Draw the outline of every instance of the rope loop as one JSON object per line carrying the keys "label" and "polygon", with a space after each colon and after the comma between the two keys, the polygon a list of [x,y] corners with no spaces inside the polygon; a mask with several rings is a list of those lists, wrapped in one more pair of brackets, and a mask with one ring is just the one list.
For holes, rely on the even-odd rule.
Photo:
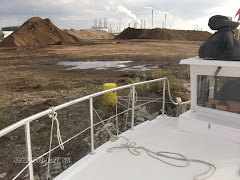
{"label": "rope loop", "polygon": [[142,152],[144,152],[150,157],[170,166],[181,168],[188,167],[190,166],[190,163],[196,163],[205,165],[209,168],[202,173],[194,176],[193,179],[196,180],[205,180],[211,177],[215,173],[216,169],[216,167],[212,164],[208,162],[200,160],[194,159],[189,159],[185,156],[179,153],[172,152],[160,151],[156,152],[146,148],[147,147],[141,146],[137,146],[136,142],[132,142],[127,138],[123,136],[119,136],[119,138],[123,138],[126,142],[121,144],[118,146],[112,147],[107,150],[107,152],[111,152],[115,149],[124,149],[128,150],[131,154],[137,156],[141,155]]}
{"label": "rope loop", "polygon": [[64,150],[64,147],[63,142],[61,136],[59,124],[59,122],[57,118],[57,113],[54,107],[50,107],[50,110],[51,108],[52,112],[48,114],[49,118],[52,119],[51,132],[50,137],[49,152],[48,162],[47,175],[47,179],[51,178],[50,177],[50,167],[51,157],[52,143],[53,133],[53,129],[54,121],[56,122],[57,130],[57,137],[59,145],[62,150]]}
{"label": "rope loop", "polygon": [[59,121],[57,118],[57,113],[54,107],[50,107],[50,109],[53,111],[49,114],[48,115],[50,119],[51,117],[52,121],[51,133],[51,137],[50,144],[52,141],[53,125],[54,121],[56,122],[57,130],[57,137],[59,145],[62,150],[64,150],[64,147],[63,142],[61,136],[60,130]]}

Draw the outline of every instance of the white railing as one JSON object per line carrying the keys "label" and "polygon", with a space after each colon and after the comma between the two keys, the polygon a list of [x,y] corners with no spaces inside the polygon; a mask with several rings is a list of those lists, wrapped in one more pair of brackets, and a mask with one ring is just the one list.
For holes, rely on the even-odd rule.
{"label": "white railing", "polygon": [[[37,161],[39,159],[45,156],[74,138],[90,129],[91,139],[91,153],[94,153],[94,127],[99,124],[101,123],[101,122],[94,124],[93,121],[93,98],[110,92],[117,91],[125,89],[129,89],[132,91],[131,96],[132,104],[131,111],[131,128],[135,127],[134,126],[135,106],[135,87],[141,85],[159,82],[163,80],[163,89],[162,104],[162,108],[161,110],[163,115],[165,112],[165,95],[166,83],[167,81],[168,88],[168,92],[170,101],[177,106],[181,106],[191,102],[189,101],[179,103],[175,102],[174,102],[171,96],[170,90],[170,86],[168,78],[164,77],[166,78],[162,78],[141,82],[127,85],[103,91],[82,97],[66,103],[62,104],[53,108],[55,109],[53,110],[57,111],[62,109],[87,100],[89,100],[90,108],[89,106],[90,114],[90,127],[87,128],[74,136],[63,142],[57,146],[33,160],[32,157],[31,139],[30,130],[30,122],[31,122],[40,118],[44,116],[48,115],[52,113],[52,109],[49,109],[36,114],[21,120],[16,123],[13,124],[0,131],[0,137],[1,137],[20,127],[25,126],[25,131],[26,147],[28,158],[28,165],[21,171],[16,175],[14,179],[15,179],[24,171],[28,168],[29,170],[29,176],[30,180],[34,179],[33,167],[33,163]],[[123,114],[125,111],[115,115]],[[104,121],[111,119],[112,117],[105,120]]]}

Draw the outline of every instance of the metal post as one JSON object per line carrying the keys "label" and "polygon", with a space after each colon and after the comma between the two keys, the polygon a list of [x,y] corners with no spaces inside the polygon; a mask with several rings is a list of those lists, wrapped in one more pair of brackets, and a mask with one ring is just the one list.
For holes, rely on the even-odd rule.
{"label": "metal post", "polygon": [[131,124],[131,128],[132,130],[134,126],[134,122],[135,110],[135,86],[132,86],[132,90],[131,88],[132,92],[132,119]]}
{"label": "metal post", "polygon": [[163,98],[162,111],[162,115],[164,115],[165,111],[165,92],[166,84],[166,80],[164,80],[163,83]]}
{"label": "metal post", "polygon": [[93,120],[93,98],[90,98],[90,119],[91,129],[90,127],[91,131],[91,153],[94,154],[94,135]]}
{"label": "metal post", "polygon": [[31,144],[30,129],[30,125],[28,121],[25,125],[25,131],[26,147],[28,156],[29,170],[29,174],[30,180],[34,180],[33,168],[32,159],[32,153]]}

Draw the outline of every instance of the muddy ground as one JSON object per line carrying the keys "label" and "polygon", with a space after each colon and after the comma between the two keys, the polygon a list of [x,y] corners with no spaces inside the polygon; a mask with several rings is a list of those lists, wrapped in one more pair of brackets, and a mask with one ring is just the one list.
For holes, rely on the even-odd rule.
{"label": "muddy ground", "polygon": [[[144,73],[149,78],[151,78],[151,71],[139,72],[141,71],[119,71],[115,68],[111,68],[107,70],[97,70],[93,69],[81,70],[66,70],[70,67],[56,65],[61,61],[132,61],[129,66],[141,65],[156,66],[159,68],[172,70],[173,75],[183,79],[185,82],[189,69],[187,66],[179,65],[180,60],[198,55],[198,49],[203,42],[178,41],[139,40],[87,40],[83,44],[65,45],[52,45],[41,47],[9,48],[0,48],[0,108],[1,128],[20,120],[31,115],[76,98],[101,90],[102,84],[108,82],[113,82],[119,85],[129,84],[130,80]],[[16,157],[26,157],[24,134],[19,131],[17,135],[11,134],[5,138],[0,138],[1,147],[0,152],[0,180],[2,175],[3,179],[11,179],[18,169],[20,171],[24,163],[16,167]],[[61,128],[64,140],[70,137],[70,132],[74,134],[89,126],[89,120],[88,103],[65,109],[65,110],[59,113]],[[49,136],[51,121],[43,122],[47,118],[39,120],[40,126],[31,122],[34,131],[32,131],[33,151],[35,156],[39,155],[48,150]],[[82,156],[88,152],[84,150],[85,145],[81,145],[80,150],[73,144],[62,154],[58,151],[56,156],[71,156],[75,162]],[[41,164],[34,168],[36,172],[40,172]],[[111,114],[105,114],[102,112],[101,116],[107,117]],[[7,158],[5,157],[12,153],[11,157]],[[87,123],[80,120],[85,118]],[[22,177],[28,173],[26,171]],[[153,113],[157,113],[156,109]]]}
{"label": "muddy ground", "polygon": [[[56,65],[59,61],[133,61],[128,65],[142,65],[146,64],[156,66],[165,69],[171,69],[174,73],[183,72],[187,67],[183,65],[179,65],[179,60],[198,55],[198,48],[202,42],[188,42],[141,40],[119,41],[107,40],[95,41],[81,45],[58,45],[42,47],[10,48],[0,48],[0,86],[1,90],[0,105],[2,107],[12,101],[14,105],[28,105],[54,98],[61,97],[68,97],[86,94],[95,85],[101,85],[105,82],[114,82],[118,84],[125,84],[129,82],[129,77],[132,78],[141,72],[126,72],[116,71],[114,68],[109,70],[97,70],[93,69],[83,70],[65,70],[70,67]],[[145,73],[150,74],[150,72]]]}

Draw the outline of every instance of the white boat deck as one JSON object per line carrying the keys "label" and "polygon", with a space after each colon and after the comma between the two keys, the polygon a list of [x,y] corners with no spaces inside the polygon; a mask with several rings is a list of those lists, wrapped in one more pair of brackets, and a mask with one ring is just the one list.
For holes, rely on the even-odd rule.
{"label": "white boat deck", "polygon": [[[159,116],[154,120],[146,122],[122,134],[121,136],[127,137],[132,142],[136,142],[138,146],[142,146],[156,152],[161,151],[167,151],[180,153],[188,158],[206,161],[215,165],[217,169],[215,173],[209,180],[240,180],[240,144],[227,141],[217,137],[213,137],[180,131],[177,130],[178,118],[163,116]],[[208,167],[204,165],[191,162],[189,167],[174,167],[163,163],[149,156],[143,151],[141,151],[141,155],[137,156],[133,155],[126,149],[115,149],[111,152],[107,152],[108,149],[115,146],[119,146],[127,141],[120,137],[116,142],[108,142],[95,150],[96,153],[92,155],[88,155],[74,164],[74,165],[55,178],[55,180],[77,180],[81,179],[88,180],[193,180],[195,176],[207,171]]]}

